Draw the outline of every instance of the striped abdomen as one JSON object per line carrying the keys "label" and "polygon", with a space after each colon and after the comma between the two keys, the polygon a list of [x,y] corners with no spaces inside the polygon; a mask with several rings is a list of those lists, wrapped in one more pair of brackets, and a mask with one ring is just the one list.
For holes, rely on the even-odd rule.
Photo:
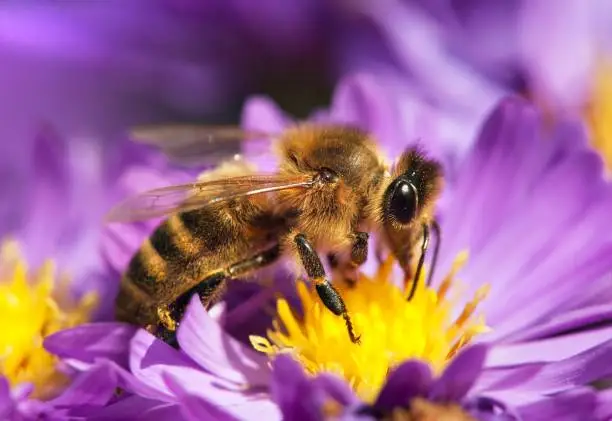
{"label": "striped abdomen", "polygon": [[210,207],[174,215],[164,221],[144,243],[131,260],[122,280],[116,304],[116,319],[143,325],[156,322],[156,307],[171,303],[209,274],[247,257],[259,248],[263,247],[270,238],[270,231],[261,227],[255,221],[265,219],[266,212],[249,202],[245,201],[239,205]]}

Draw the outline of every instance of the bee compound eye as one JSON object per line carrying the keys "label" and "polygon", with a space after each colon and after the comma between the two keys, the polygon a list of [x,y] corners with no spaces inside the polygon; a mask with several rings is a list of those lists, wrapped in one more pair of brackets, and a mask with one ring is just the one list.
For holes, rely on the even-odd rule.
{"label": "bee compound eye", "polygon": [[406,180],[399,179],[394,182],[391,187],[388,205],[388,211],[392,217],[402,224],[406,224],[412,221],[416,216],[418,204],[418,197],[416,189],[413,184]]}
{"label": "bee compound eye", "polygon": [[338,179],[338,175],[332,170],[328,168],[324,167],[319,170],[319,176],[322,181],[326,183],[333,183],[337,181]]}

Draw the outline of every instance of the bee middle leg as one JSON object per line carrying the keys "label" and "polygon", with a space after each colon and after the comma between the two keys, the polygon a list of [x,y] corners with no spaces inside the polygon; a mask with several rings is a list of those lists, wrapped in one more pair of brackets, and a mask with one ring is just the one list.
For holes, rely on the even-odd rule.
{"label": "bee middle leg", "polygon": [[332,285],[327,278],[323,265],[318,255],[309,241],[303,234],[296,234],[293,240],[301,260],[303,266],[308,276],[310,281],[314,283],[317,292],[324,305],[334,314],[338,316],[342,316],[346,324],[348,333],[350,338],[353,343],[359,343],[359,337],[355,334],[352,322],[349,315],[344,302],[340,294]]}
{"label": "bee middle leg", "polygon": [[342,259],[338,256],[334,254],[328,255],[329,263],[333,270],[339,274],[342,280],[350,286],[353,286],[357,280],[358,276],[357,269],[367,260],[368,254],[368,246],[369,234],[366,232],[356,232],[352,235],[351,242],[351,249],[349,259]]}
{"label": "bee middle leg", "polygon": [[196,285],[184,293],[169,306],[158,308],[158,315],[160,322],[157,327],[156,336],[173,346],[178,347],[175,334],[188,304],[194,294],[198,295],[202,303],[206,306],[212,303],[219,294],[219,292],[225,285],[228,280],[255,270],[272,263],[280,256],[280,248],[278,244],[270,248],[241,261],[233,264],[225,268],[215,271],[208,275]]}

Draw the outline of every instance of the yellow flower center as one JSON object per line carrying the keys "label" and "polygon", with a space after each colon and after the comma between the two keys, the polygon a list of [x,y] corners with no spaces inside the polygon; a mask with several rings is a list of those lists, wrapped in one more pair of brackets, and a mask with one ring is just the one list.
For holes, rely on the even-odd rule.
{"label": "yellow flower center", "polygon": [[254,349],[272,356],[281,353],[290,353],[309,373],[332,372],[346,379],[363,400],[372,401],[380,390],[390,370],[406,359],[416,358],[429,363],[433,370],[439,373],[458,350],[470,342],[478,334],[489,330],[484,321],[475,311],[477,306],[486,296],[489,289],[488,285],[482,287],[457,315],[453,316],[458,296],[448,297],[455,284],[455,274],[467,260],[467,253],[460,253],[451,270],[437,290],[425,286],[425,273],[420,280],[412,301],[406,301],[407,289],[399,287],[392,282],[392,268],[393,260],[389,259],[381,265],[373,277],[362,275],[354,286],[337,285],[353,321],[357,334],[361,334],[361,344],[355,344],[351,342],[343,319],[332,314],[319,300],[315,290],[300,282],[297,287],[303,310],[303,316],[296,316],[286,300],[281,298],[277,302],[277,318],[273,323],[273,328],[267,332],[267,338],[252,335],[250,339]]}
{"label": "yellow flower center", "polygon": [[593,145],[600,153],[604,161],[609,172],[612,171],[612,61],[607,61],[600,65],[594,80],[594,87],[591,96],[591,100],[585,110],[585,117],[589,125],[591,133],[591,141]]}
{"label": "yellow flower center", "polygon": [[24,382],[34,383],[34,396],[41,398],[51,396],[66,380],[64,376],[56,370],[56,359],[43,349],[43,339],[48,335],[65,328],[72,327],[88,320],[97,302],[97,297],[93,293],[85,295],[78,303],[70,299],[65,282],[61,285],[55,286],[55,268],[51,261],[45,262],[35,274],[28,276],[28,270],[16,243],[8,240],[2,246],[0,253],[0,318],[2,325],[2,333],[0,337],[0,374],[6,377],[12,385]]}

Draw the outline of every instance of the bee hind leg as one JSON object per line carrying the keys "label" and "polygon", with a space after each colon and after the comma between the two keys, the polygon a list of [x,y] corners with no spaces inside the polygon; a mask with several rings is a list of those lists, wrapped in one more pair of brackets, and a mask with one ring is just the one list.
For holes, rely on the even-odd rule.
{"label": "bee hind leg", "polygon": [[167,313],[163,310],[158,310],[158,313],[160,322],[157,327],[156,336],[175,347],[178,348],[178,344],[176,340],[176,332],[185,311],[193,295],[197,294],[204,305],[208,305],[212,303],[219,292],[225,285],[228,280],[255,270],[272,263],[277,260],[280,254],[280,249],[278,245],[274,246],[253,256],[207,275],[202,281],[184,293],[168,307]]}
{"label": "bee hind leg", "polygon": [[179,346],[176,336],[176,332],[188,304],[193,294],[198,294],[203,302],[214,294],[222,285],[228,277],[222,270],[211,274],[205,278],[198,284],[183,294],[170,305],[157,307],[158,322],[152,329],[146,329],[154,331],[155,336],[178,350]]}
{"label": "bee hind leg", "polygon": [[354,343],[360,343],[360,337],[355,334],[352,322],[349,315],[344,302],[340,294],[332,285],[327,278],[324,268],[319,257],[311,244],[303,234],[297,234],[293,239],[302,263],[310,281],[314,283],[317,292],[324,305],[334,314],[338,316],[342,316],[345,321],[350,339]]}

